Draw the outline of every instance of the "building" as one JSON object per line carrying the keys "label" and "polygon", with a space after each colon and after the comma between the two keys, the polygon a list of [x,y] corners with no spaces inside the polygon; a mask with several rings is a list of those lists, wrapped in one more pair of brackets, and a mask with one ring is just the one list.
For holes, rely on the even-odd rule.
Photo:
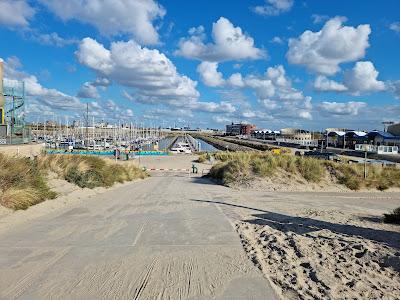
{"label": "building", "polygon": [[397,155],[398,153],[399,147],[397,146],[386,146],[382,145],[378,146],[369,144],[356,144],[355,146],[355,150],[357,151],[373,153],[379,154],[392,155]]}
{"label": "building", "polygon": [[255,130],[251,131],[251,137],[253,138],[265,140],[275,140],[280,135],[280,131],[275,131],[267,129],[263,129],[261,130]]}
{"label": "building", "polygon": [[239,123],[231,123],[230,125],[226,125],[226,135],[234,136],[239,135],[250,135],[252,131],[256,130],[256,126],[251,124]]}
{"label": "building", "polygon": [[388,132],[375,130],[370,132],[366,136],[366,140],[364,143],[360,143],[355,145],[355,150],[364,152],[365,151],[372,153],[391,155],[397,155],[399,150],[400,142],[400,136],[396,136]]}
{"label": "building", "polygon": [[393,135],[394,136],[400,136],[400,123],[396,123],[398,124],[393,124],[389,126],[388,125],[387,132]]}
{"label": "building", "polygon": [[312,132],[305,130],[293,128],[285,128],[280,130],[281,134],[279,138],[278,136],[275,140],[279,143],[283,145],[301,147],[310,148],[314,148],[318,147],[318,138]]}
{"label": "building", "polygon": [[331,147],[347,149],[352,149],[358,151],[366,151],[371,153],[384,154],[397,154],[400,143],[400,135],[392,134],[400,131],[400,124],[395,124],[390,128],[392,133],[384,131],[379,131],[375,130],[370,132],[350,130],[346,129],[330,128],[326,129],[325,140],[328,147]]}
{"label": "building", "polygon": [[325,130],[325,137],[326,143],[328,147],[342,148],[355,149],[356,144],[363,144],[367,142],[367,133],[363,131],[358,131],[346,129],[333,128],[329,128]]}
{"label": "building", "polygon": [[374,145],[377,146],[400,146],[400,135],[393,135],[393,134],[389,132],[377,131],[372,131],[367,134],[367,140],[368,144]]}

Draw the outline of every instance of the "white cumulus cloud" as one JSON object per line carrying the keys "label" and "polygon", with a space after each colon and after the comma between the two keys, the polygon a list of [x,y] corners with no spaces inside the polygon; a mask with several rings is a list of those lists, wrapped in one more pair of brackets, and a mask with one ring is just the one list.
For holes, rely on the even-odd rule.
{"label": "white cumulus cloud", "polygon": [[223,102],[218,103],[214,102],[198,102],[190,106],[192,107],[189,108],[195,109],[199,111],[214,113],[225,113],[229,114],[234,112],[237,110],[236,109],[231,103],[222,101]]}
{"label": "white cumulus cloud", "polygon": [[258,59],[265,56],[265,52],[259,48],[255,47],[253,38],[245,34],[240,27],[235,27],[228,19],[221,17],[217,22],[213,23],[212,33],[213,43],[205,43],[204,27],[193,28],[189,31],[190,37],[181,39],[178,49],[175,54],[188,58],[214,62],[233,60]]}
{"label": "white cumulus cloud", "polygon": [[174,64],[162,53],[155,49],[150,49],[141,46],[134,41],[122,42],[113,42],[109,50],[96,41],[90,38],[86,38],[81,41],[76,55],[80,63],[96,71],[101,76],[125,86],[135,88],[137,92],[138,98],[145,102],[156,103],[174,103],[176,104],[196,101],[199,96],[199,94],[196,88],[197,83],[189,78],[179,74]]}
{"label": "white cumulus cloud", "polygon": [[130,93],[124,90],[124,97],[131,100],[149,104],[163,104],[168,106],[181,107],[202,111],[216,113],[227,111],[232,111],[233,108],[224,103],[206,102],[202,102],[198,101],[200,95],[196,88],[197,82],[190,79],[189,77],[179,74],[174,64],[162,53],[155,49],[150,49],[141,46],[134,41],[122,42],[124,41],[111,43],[110,49],[106,49],[103,45],[90,38],[86,38],[81,41],[76,55],[80,63],[96,71],[98,76],[109,83],[111,81],[134,90]]}
{"label": "white cumulus cloud", "polygon": [[243,80],[242,75],[239,73],[235,73],[231,75],[228,80],[229,85],[232,85],[230,86],[241,88],[245,86],[245,84]]}
{"label": "white cumulus cloud", "polygon": [[325,15],[313,14],[311,17],[313,21],[314,24],[316,24],[324,22],[328,20],[329,18],[329,16]]}
{"label": "white cumulus cloud", "polygon": [[70,0],[66,1],[52,0],[40,0],[46,7],[64,21],[73,20],[77,20],[80,22],[89,24],[97,28],[103,35],[112,36],[123,34],[130,34],[138,41],[144,44],[155,44],[159,42],[159,36],[153,22],[158,19],[162,19],[166,13],[163,7],[153,0]]}
{"label": "white cumulus cloud", "polygon": [[[81,102],[80,98],[68,94],[53,88],[48,88],[42,85],[36,76],[20,70],[22,65],[17,57],[10,57],[5,62],[4,68],[5,74],[5,85],[11,85],[16,84],[16,81],[23,81],[25,84],[25,90],[27,98],[27,107],[28,117],[33,119],[38,116],[73,116],[79,118],[80,114],[86,107],[85,103]],[[111,100],[105,101],[98,99],[89,103],[90,114],[96,117],[100,117],[104,119],[112,119],[115,117],[122,119],[130,118],[131,113],[123,109]],[[105,80],[100,79],[93,82],[86,82],[83,87],[94,85],[98,86],[106,84]],[[96,94],[89,95],[85,90],[87,98],[98,98]],[[110,107],[115,114],[109,114]]]}
{"label": "white cumulus cloud", "polygon": [[31,6],[28,1],[24,0],[0,0],[0,25],[4,25],[4,26],[13,28],[20,27],[29,27],[29,20],[33,17],[35,13],[35,9]]}
{"label": "white cumulus cloud", "polygon": [[274,44],[282,45],[286,42],[280,37],[276,36],[272,38],[270,42]]}
{"label": "white cumulus cloud", "polygon": [[382,91],[388,89],[383,81],[379,81],[378,78],[379,72],[375,68],[372,62],[368,61],[360,61],[355,64],[353,68],[344,72],[344,76],[343,83],[340,83],[333,80],[329,79],[325,76],[321,75],[317,76],[314,82],[314,88],[316,91],[327,92],[346,92],[352,95],[358,96],[364,94]]}
{"label": "white cumulus cloud", "polygon": [[19,70],[22,66],[19,60],[15,57],[11,57],[5,61],[4,71],[5,81],[9,84],[13,84],[13,81],[23,81],[25,84],[25,90],[28,97],[32,97],[36,100],[42,104],[54,109],[64,109],[69,110],[80,109],[83,107],[81,103],[78,98],[68,95],[62,92],[55,89],[49,88],[42,86],[36,76],[29,74]]}
{"label": "white cumulus cloud", "polygon": [[346,26],[342,25],[346,18],[340,17],[336,17],[326,22],[322,29],[318,32],[306,31],[298,38],[289,39],[289,49],[286,55],[288,60],[292,64],[305,66],[308,70],[326,75],[332,75],[338,72],[340,69],[339,65],[342,63],[356,61],[365,56],[366,49],[369,47],[369,37],[371,29],[369,24],[360,25],[356,27]]}
{"label": "white cumulus cloud", "polygon": [[294,0],[265,0],[265,4],[263,5],[257,6],[252,8],[252,10],[256,13],[260,15],[267,16],[276,16],[282,13],[290,11],[294,3]]}
{"label": "white cumulus cloud", "polygon": [[329,114],[338,115],[350,115],[354,116],[358,114],[361,109],[366,107],[368,105],[364,102],[355,102],[351,101],[349,102],[344,103],[332,102],[323,102],[318,105],[318,107],[321,111]]}
{"label": "white cumulus cloud", "polygon": [[359,95],[368,93],[381,91],[385,90],[385,84],[377,79],[379,72],[375,68],[372,62],[368,61],[360,61],[355,64],[354,68],[345,72],[344,77],[344,84],[353,95]]}
{"label": "white cumulus cloud", "polygon": [[216,115],[212,117],[212,120],[217,123],[222,124],[226,124],[231,122],[233,120],[230,117],[222,115]]}
{"label": "white cumulus cloud", "polygon": [[96,99],[100,97],[100,96],[97,90],[96,86],[89,82],[85,82],[81,87],[79,91],[78,92],[77,96],[81,98]]}
{"label": "white cumulus cloud", "polygon": [[398,33],[400,33],[400,22],[394,22],[390,24],[389,28],[394,31]]}
{"label": "white cumulus cloud", "polygon": [[390,81],[387,83],[389,91],[391,91],[396,99],[400,99],[400,80],[395,80],[397,81]]}
{"label": "white cumulus cloud", "polygon": [[280,65],[268,68],[264,75],[260,76],[253,75],[251,74],[243,77],[240,73],[235,73],[230,76],[226,82],[229,85],[235,88],[249,89],[253,91],[259,103],[269,112],[273,112],[273,116],[290,117],[295,118],[312,119],[311,111],[312,111],[311,97],[304,96],[302,92],[293,87],[290,79],[286,76],[286,72],[283,66]]}
{"label": "white cumulus cloud", "polygon": [[315,79],[314,84],[314,89],[317,91],[326,92],[330,91],[335,92],[343,92],[348,90],[348,88],[344,85],[340,83],[333,80],[328,79],[326,76],[320,75]]}
{"label": "white cumulus cloud", "polygon": [[79,41],[78,40],[65,38],[59,36],[56,32],[48,33],[38,33],[32,30],[31,35],[31,39],[38,42],[39,43],[45,45],[49,45],[57,47],[63,47],[67,45],[75,44]]}
{"label": "white cumulus cloud", "polygon": [[197,68],[197,71],[200,75],[200,77],[204,84],[208,86],[213,87],[222,86],[224,83],[224,81],[222,73],[217,71],[218,65],[218,63],[214,62],[210,62],[204,61],[206,62],[202,62]]}

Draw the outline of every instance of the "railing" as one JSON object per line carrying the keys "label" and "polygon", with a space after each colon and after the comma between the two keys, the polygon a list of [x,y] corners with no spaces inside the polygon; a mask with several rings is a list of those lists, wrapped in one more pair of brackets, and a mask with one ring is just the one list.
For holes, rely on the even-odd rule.
{"label": "railing", "polygon": [[[80,150],[75,150],[71,151],[58,149],[46,149],[46,153],[51,154],[62,154],[83,155],[89,155],[110,156],[114,156],[115,152],[114,151],[110,151]],[[130,157],[135,156],[164,156],[169,155],[168,152],[164,151],[129,151],[128,153]],[[126,154],[127,152],[122,151],[121,150],[120,155]]]}
{"label": "railing", "polygon": [[199,151],[198,142],[190,135],[186,135],[186,141],[188,142],[192,149],[193,152],[193,150],[195,151]]}
{"label": "railing", "polygon": [[281,143],[291,144],[295,144],[303,146],[318,146],[318,140],[297,139],[285,138],[276,138],[276,142]]}

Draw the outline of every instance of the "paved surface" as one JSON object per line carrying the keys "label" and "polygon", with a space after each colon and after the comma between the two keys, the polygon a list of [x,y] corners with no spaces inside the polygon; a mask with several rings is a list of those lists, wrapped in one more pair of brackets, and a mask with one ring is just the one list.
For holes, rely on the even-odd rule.
{"label": "paved surface", "polygon": [[236,232],[218,204],[212,203],[213,195],[220,188],[198,178],[158,176],[141,181],[105,193],[76,205],[39,218],[26,224],[20,225],[0,235],[0,299],[277,299],[268,282],[247,258]]}

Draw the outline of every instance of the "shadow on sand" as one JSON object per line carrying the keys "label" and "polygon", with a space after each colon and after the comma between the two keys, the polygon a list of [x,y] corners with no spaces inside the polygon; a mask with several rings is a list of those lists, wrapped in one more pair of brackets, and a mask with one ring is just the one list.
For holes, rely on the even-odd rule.
{"label": "shadow on sand", "polygon": [[299,234],[306,234],[311,232],[325,229],[340,234],[356,237],[361,237],[373,241],[386,244],[388,246],[398,249],[400,249],[400,233],[396,232],[383,230],[360,227],[353,225],[339,224],[303,217],[299,217],[281,214],[258,209],[246,206],[218,201],[199,200],[193,199],[191,201],[211,203],[233,207],[234,207],[247,209],[261,213],[252,214],[253,219],[241,220],[250,224],[267,225],[275,229],[285,233],[292,232]]}
{"label": "shadow on sand", "polygon": [[192,177],[194,183],[208,185],[219,185],[219,183],[217,181],[213,180],[208,177],[204,176],[200,177]]}

